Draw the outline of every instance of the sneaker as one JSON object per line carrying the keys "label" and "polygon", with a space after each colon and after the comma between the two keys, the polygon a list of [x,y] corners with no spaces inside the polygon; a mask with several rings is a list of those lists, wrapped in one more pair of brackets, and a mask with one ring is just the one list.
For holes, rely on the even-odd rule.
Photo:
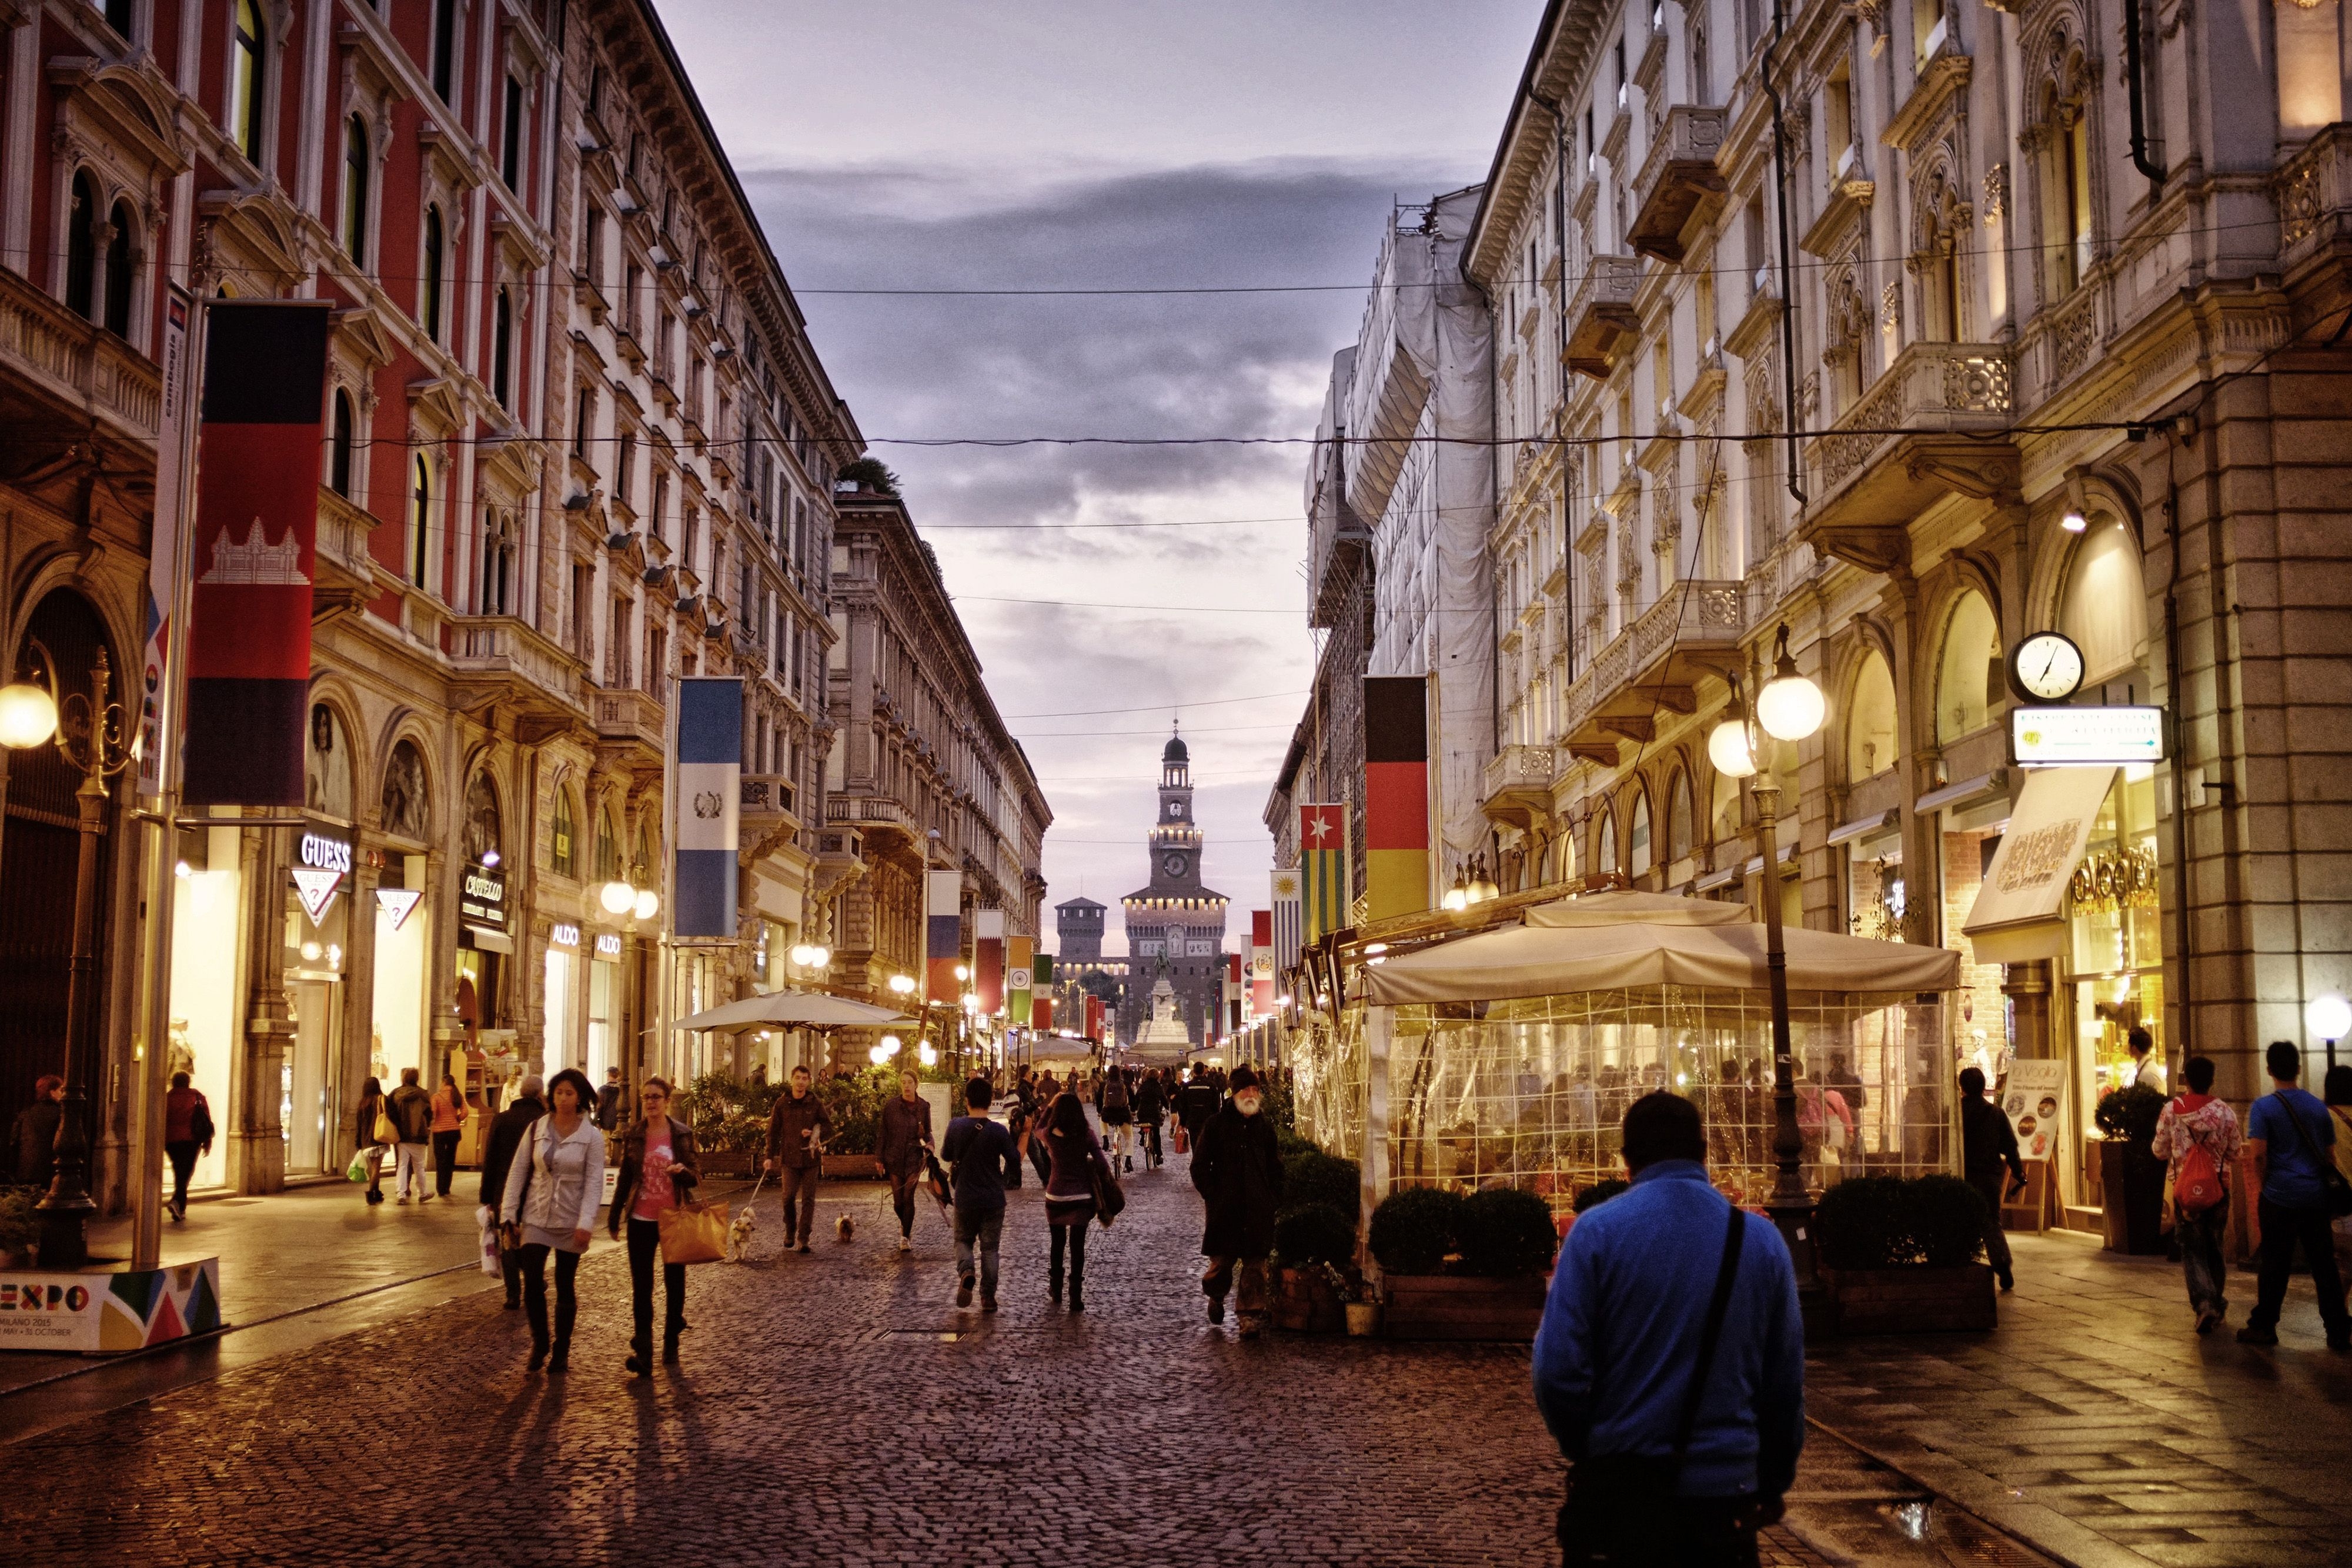
{"label": "sneaker", "polygon": [[910,1238],[902,1236],[898,1245],[898,1252],[905,1253],[911,1251],[911,1242]]}
{"label": "sneaker", "polygon": [[425,1194],[420,1197],[418,1201],[420,1206],[430,1202],[434,1200],[434,1195],[430,1194]]}
{"label": "sneaker", "polygon": [[2260,1346],[2275,1346],[2279,1342],[2274,1330],[2268,1327],[2250,1325],[2239,1329],[2235,1336],[2238,1343]]}
{"label": "sneaker", "polygon": [[2200,1312],[2197,1315],[2195,1324],[2195,1332],[2200,1336],[2209,1335],[2221,1321],[2221,1313],[2210,1307]]}
{"label": "sneaker", "polygon": [[1225,1315],[1225,1306],[1222,1297],[1212,1296],[1208,1299],[1207,1312],[1208,1322],[1213,1325],[1223,1324]]}
{"label": "sneaker", "polygon": [[396,1202],[398,1206],[407,1206],[411,1200],[407,1195],[404,1194],[397,1197]]}
{"label": "sneaker", "polygon": [[955,1304],[960,1308],[968,1308],[971,1305],[974,1291],[974,1280],[971,1275],[961,1276],[955,1298]]}

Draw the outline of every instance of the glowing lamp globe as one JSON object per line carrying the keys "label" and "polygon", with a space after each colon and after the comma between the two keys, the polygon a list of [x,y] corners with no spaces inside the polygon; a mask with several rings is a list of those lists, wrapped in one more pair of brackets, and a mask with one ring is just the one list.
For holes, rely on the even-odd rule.
{"label": "glowing lamp globe", "polygon": [[918,1053],[919,1061],[925,1067],[936,1066],[938,1056],[936,1049],[927,1041],[919,1045]]}
{"label": "glowing lamp globe", "polygon": [[878,1044],[869,1050],[869,1061],[872,1065],[882,1066],[888,1059],[888,1052]]}
{"label": "glowing lamp globe", "polygon": [[635,894],[633,909],[636,920],[645,921],[653,919],[660,908],[660,900],[658,894],[649,889]]}
{"label": "glowing lamp globe", "polygon": [[1768,735],[1783,741],[1795,742],[1810,737],[1819,730],[1826,716],[1825,699],[1818,685],[1792,670],[1778,675],[1763,687],[1757,699],[1757,720]]}
{"label": "glowing lamp globe", "polygon": [[616,880],[605,883],[600,894],[600,901],[604,909],[609,914],[617,916],[628,915],[636,901],[636,892],[627,882]]}
{"label": "glowing lamp globe", "polygon": [[898,1037],[894,1034],[887,1034],[880,1037],[877,1044],[886,1056],[894,1056],[899,1052],[902,1048],[902,1043]]}
{"label": "glowing lamp globe", "polygon": [[2339,995],[2326,995],[2315,998],[2308,1004],[2306,1011],[2307,1023],[2313,1034],[2325,1040],[2341,1040],[2352,1032],[2352,1002]]}
{"label": "glowing lamp globe", "polygon": [[31,684],[20,683],[0,687],[0,744],[17,750],[38,746],[50,739],[57,730],[58,716],[57,705],[46,690]]}
{"label": "glowing lamp globe", "polygon": [[829,967],[831,955],[829,949],[820,946],[811,947],[808,962],[811,967],[821,968]]}
{"label": "glowing lamp globe", "polygon": [[1710,760],[1718,772],[1732,778],[1752,777],[1758,770],[1744,721],[1737,717],[1722,720],[1710,734],[1707,744]]}
{"label": "glowing lamp globe", "polygon": [[812,950],[806,944],[796,944],[790,950],[790,961],[796,966],[806,967],[812,963]]}
{"label": "glowing lamp globe", "polygon": [[904,995],[910,993],[915,988],[915,982],[912,977],[902,974],[891,976],[888,982],[889,989],[896,994]]}

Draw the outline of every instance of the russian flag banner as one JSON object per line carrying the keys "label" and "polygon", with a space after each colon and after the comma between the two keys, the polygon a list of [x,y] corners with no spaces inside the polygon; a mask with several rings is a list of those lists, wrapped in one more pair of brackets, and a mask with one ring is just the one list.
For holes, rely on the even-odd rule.
{"label": "russian flag banner", "polygon": [[961,956],[961,872],[931,870],[927,876],[926,923],[926,1001],[959,1006],[961,995],[953,971]]}
{"label": "russian flag banner", "polygon": [[676,852],[673,930],[679,937],[737,937],[738,863],[743,689],[740,677],[686,677],[678,680],[675,772]]}

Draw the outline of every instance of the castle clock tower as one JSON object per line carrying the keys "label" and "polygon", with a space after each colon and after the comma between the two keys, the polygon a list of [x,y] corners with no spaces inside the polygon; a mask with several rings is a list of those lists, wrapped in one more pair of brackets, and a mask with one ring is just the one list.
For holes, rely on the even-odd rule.
{"label": "castle clock tower", "polygon": [[[1122,899],[1123,919],[1135,975],[1156,972],[1160,962],[1176,998],[1176,1014],[1195,1046],[1222,1031],[1215,1026],[1223,994],[1224,946],[1227,899],[1202,883],[1202,834],[1195,821],[1188,748],[1180,736],[1171,736],[1163,751],[1157,818],[1146,836],[1150,883]],[[1119,1037],[1131,1043],[1140,1037],[1150,998],[1145,986],[1130,986],[1121,1009]]]}

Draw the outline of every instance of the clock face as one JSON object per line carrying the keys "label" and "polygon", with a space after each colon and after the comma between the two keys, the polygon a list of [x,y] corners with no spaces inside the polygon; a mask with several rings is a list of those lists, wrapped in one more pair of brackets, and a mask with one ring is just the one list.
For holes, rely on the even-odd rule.
{"label": "clock face", "polygon": [[1183,875],[1186,863],[1185,857],[1180,853],[1171,853],[1164,856],[1161,863],[1163,871],[1171,879]]}
{"label": "clock face", "polygon": [[2012,652],[2010,662],[2012,682],[2023,695],[2046,702],[2059,702],[2072,696],[2080,687],[2084,673],[2084,661],[2079,647],[2061,632],[2044,632],[2024,638]]}

